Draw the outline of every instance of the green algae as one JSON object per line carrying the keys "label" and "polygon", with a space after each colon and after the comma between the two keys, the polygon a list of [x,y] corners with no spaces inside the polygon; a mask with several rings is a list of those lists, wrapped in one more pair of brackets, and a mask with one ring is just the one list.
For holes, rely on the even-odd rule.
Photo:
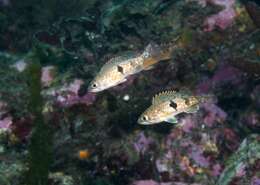
{"label": "green algae", "polygon": [[0,184],[3,185],[9,185],[18,184],[18,180],[20,179],[21,175],[24,171],[24,163],[21,163],[23,162],[17,160],[15,163],[6,162],[2,161],[0,164]]}
{"label": "green algae", "polygon": [[[34,37],[38,43],[37,56],[31,61],[37,61],[39,57],[41,65],[55,65],[59,70],[59,76],[52,85],[56,87],[74,78],[83,78],[87,84],[90,79],[104,62],[103,55],[108,53],[113,55],[127,49],[142,49],[145,44],[152,40],[160,42],[169,41],[181,32],[181,41],[184,46],[188,46],[188,50],[181,53],[170,62],[169,66],[181,61],[186,65],[194,63],[194,68],[182,73],[187,73],[199,75],[200,64],[212,58],[218,62],[216,55],[223,51],[223,45],[227,44],[226,48],[232,48],[234,44],[229,43],[228,34],[240,34],[235,31],[231,32],[227,31],[207,33],[202,33],[199,27],[207,14],[215,12],[199,6],[194,3],[187,5],[182,1],[170,1],[156,0],[152,2],[148,0],[102,1],[84,1],[85,5],[69,6],[74,2],[64,1],[64,5],[59,8],[54,8],[60,4],[56,1],[37,5],[27,0],[24,5],[15,3],[14,7],[23,10],[17,24],[12,25],[17,15],[16,11],[9,13],[13,15],[9,17],[7,12],[1,13],[0,18],[2,22],[1,32],[10,32],[15,39],[9,40],[11,44],[7,47],[13,50],[30,50]],[[134,140],[133,132],[137,129],[148,129],[154,133],[153,138],[158,139],[159,132],[164,138],[170,131],[171,127],[166,125],[159,125],[152,128],[145,128],[136,124],[136,119],[145,107],[148,100],[142,100],[150,97],[159,89],[155,86],[170,88],[175,88],[175,77],[171,78],[160,68],[142,74],[134,81],[141,84],[135,89],[134,84],[123,90],[114,92],[117,96],[109,94],[101,94],[98,101],[90,107],[84,108],[79,106],[63,110],[55,107],[55,114],[65,113],[60,115],[59,119],[66,120],[54,131],[59,137],[55,138],[55,144],[59,146],[55,154],[59,157],[52,165],[64,174],[58,177],[49,172],[49,179],[62,184],[73,183],[72,178],[82,180],[82,185],[100,185],[121,184],[116,180],[106,180],[108,176],[117,177],[121,175],[110,172],[107,177],[89,176],[85,174],[94,169],[85,164],[80,166],[72,156],[74,151],[76,153],[79,146],[86,147],[96,150],[102,149],[100,156],[89,159],[89,163],[94,161],[99,165],[110,157],[119,153],[126,153],[130,167],[138,162],[140,158],[132,145]],[[51,145],[50,130],[44,121],[41,114],[43,101],[39,94],[39,77],[31,76],[37,82],[29,91],[23,77],[8,69],[11,73],[5,74],[6,65],[14,55],[10,53],[0,69],[2,78],[0,81],[5,83],[5,99],[11,107],[15,108],[15,113],[34,114],[36,123],[33,129],[30,146],[29,165],[30,169],[27,176],[31,178],[30,183],[46,182],[48,170],[50,166]],[[44,44],[45,40],[37,39],[38,33],[47,32],[47,36],[58,43]],[[89,50],[94,56],[93,61],[84,58],[84,50]],[[76,128],[74,135],[70,136],[68,124],[72,127],[74,123]],[[131,98],[129,102],[121,101],[122,96],[127,93]],[[189,86],[193,81],[187,79],[180,84]],[[33,68],[29,72],[34,74],[39,73],[39,69]],[[254,50],[245,50],[246,54],[252,56]],[[156,84],[152,81],[159,76],[160,82]],[[33,95],[28,106],[29,92]],[[9,98],[9,94],[13,94],[19,98]],[[235,53],[239,53],[242,47],[237,45],[238,49]],[[5,34],[1,34],[0,41],[4,40]],[[84,8],[88,8],[87,12],[80,13]],[[1,48],[5,47],[4,42],[0,42]],[[36,16],[31,20],[26,20],[31,16]],[[27,96],[19,96],[22,91]],[[163,71],[162,76],[158,75],[159,71]],[[50,146],[46,146],[47,141],[50,142]],[[12,93],[12,89],[19,94]],[[180,175],[176,169],[176,176]],[[170,80],[174,83],[165,83]],[[14,117],[23,117],[21,114]],[[12,80],[19,78],[18,82]],[[24,20],[23,15],[28,15]],[[11,31],[5,28],[13,28]],[[196,179],[197,183],[202,179]],[[17,61],[19,57],[11,62]],[[182,71],[182,67],[177,70]],[[121,177],[127,179],[130,177]],[[194,80],[198,77],[194,76]],[[125,168],[129,168],[126,164]]]}
{"label": "green algae", "polygon": [[254,134],[249,136],[241,143],[241,144],[238,150],[230,157],[226,163],[226,166],[219,179],[217,182],[217,185],[228,185],[234,177],[236,173],[243,165],[247,166],[254,163],[256,160],[260,159],[260,140],[259,135]]}
{"label": "green algae", "polygon": [[52,159],[52,133],[49,126],[45,121],[42,113],[43,109],[43,99],[41,95],[41,66],[38,59],[35,55],[32,59],[32,63],[28,66],[27,71],[28,79],[30,96],[29,101],[29,110],[34,118],[34,124],[30,141],[28,159],[28,172],[26,173],[25,184],[28,185],[48,185],[48,177]]}

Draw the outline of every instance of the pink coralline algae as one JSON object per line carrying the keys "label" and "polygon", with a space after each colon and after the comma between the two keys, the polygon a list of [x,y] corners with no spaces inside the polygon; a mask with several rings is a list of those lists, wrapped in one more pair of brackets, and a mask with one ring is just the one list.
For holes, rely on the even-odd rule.
{"label": "pink coralline algae", "polygon": [[215,27],[217,27],[223,30],[225,29],[232,24],[234,17],[235,19],[236,14],[234,9],[226,9],[216,14],[211,16],[206,19],[204,24],[205,26],[204,31],[208,31],[207,32],[214,30]]}
{"label": "pink coralline algae", "polygon": [[220,86],[224,84],[229,83],[233,85],[237,85],[241,84],[242,80],[242,72],[238,69],[229,65],[224,65],[220,67],[219,68],[215,73],[212,78],[208,79],[207,80],[202,82],[197,86],[197,90],[196,90],[198,94],[203,93],[207,93],[211,90]]}
{"label": "pink coralline algae", "polygon": [[213,15],[207,18],[204,23],[204,31],[208,32],[211,31],[212,31],[217,27],[223,30],[230,26],[234,20],[236,16],[236,13],[234,8],[235,0],[208,0],[209,3],[211,3],[215,5],[219,5],[224,7],[224,9],[216,14]]}
{"label": "pink coralline algae", "polygon": [[58,100],[59,104],[63,107],[68,107],[78,104],[91,105],[95,100],[96,99],[95,94],[91,93],[89,93],[81,97],[77,96],[79,95],[72,94],[68,95],[64,97],[65,96],[59,96]]}
{"label": "pink coralline algae", "polygon": [[202,149],[199,147],[194,148],[196,147],[194,147],[189,155],[190,158],[194,160],[196,164],[202,167],[208,167],[209,165],[209,161],[208,159],[204,157]]}
{"label": "pink coralline algae", "polygon": [[225,121],[227,117],[227,113],[225,112],[220,108],[216,105],[211,103],[205,103],[201,106],[205,109],[206,113],[206,115],[203,120],[203,121],[207,126],[211,127],[217,122],[221,122]]}
{"label": "pink coralline algae", "polygon": [[90,105],[95,101],[96,97],[94,93],[88,93],[82,96],[80,96],[79,97],[78,92],[81,86],[84,82],[83,81],[79,79],[75,79],[74,81],[63,88],[59,91],[53,93],[56,94],[58,104],[62,107],[68,107],[78,104]]}
{"label": "pink coralline algae", "polygon": [[173,154],[171,150],[169,150],[165,152],[164,156],[156,160],[156,167],[159,173],[160,171],[160,173],[167,172],[172,172],[173,170],[172,171],[171,165],[173,161],[172,162],[173,158]]}
{"label": "pink coralline algae", "polygon": [[220,164],[215,164],[212,168],[211,175],[217,177],[215,176],[219,176],[221,174],[222,168]]}
{"label": "pink coralline algae", "polygon": [[[42,70],[41,80],[43,87],[48,87],[54,79],[54,68],[55,70],[54,66],[45,66],[47,67],[43,67]],[[18,61],[14,64],[11,66],[14,68],[19,72],[23,72],[26,68],[28,64],[26,63],[24,59],[22,59]]]}
{"label": "pink coralline algae", "polygon": [[205,168],[209,167],[210,163],[210,162],[209,158],[205,157],[202,145],[199,144],[199,145],[195,143],[190,140],[185,140],[187,141],[182,141],[181,147],[182,145],[183,149],[187,151],[187,157],[186,155],[182,157],[181,158],[179,165],[181,170],[185,172],[190,176],[194,176],[196,172],[195,172],[193,168],[192,169],[193,164],[196,164],[196,166],[204,167]]}
{"label": "pink coralline algae", "polygon": [[10,130],[11,128],[11,126],[13,122],[11,117],[7,117],[1,120],[0,121],[0,130]]}
{"label": "pink coralline algae", "polygon": [[143,132],[141,132],[137,137],[137,139],[135,143],[134,142],[134,147],[137,152],[141,154],[144,154],[149,148],[152,143],[153,145],[153,141],[152,139],[145,136]]}
{"label": "pink coralline algae", "polygon": [[241,71],[234,67],[227,65],[223,65],[217,70],[212,79],[213,85],[220,85],[222,83],[231,82],[229,83],[235,84],[239,84],[241,81],[241,75],[242,75]]}
{"label": "pink coralline algae", "polygon": [[260,177],[254,176],[251,180],[251,181],[250,185],[260,185]]}
{"label": "pink coralline algae", "polygon": [[41,81],[43,86],[46,87],[50,85],[54,78],[53,74],[54,68],[54,66],[47,66],[42,68],[42,72]]}
{"label": "pink coralline algae", "polygon": [[192,129],[196,127],[196,123],[193,116],[187,116],[180,121],[180,125],[182,126],[182,130],[187,133],[189,133],[193,130]]}
{"label": "pink coralline algae", "polygon": [[202,146],[196,144],[191,141],[182,141],[184,142],[180,145],[183,147],[185,147],[188,152],[188,154],[189,158],[193,160],[195,163],[201,167],[208,167],[209,165],[209,160],[204,156]]}

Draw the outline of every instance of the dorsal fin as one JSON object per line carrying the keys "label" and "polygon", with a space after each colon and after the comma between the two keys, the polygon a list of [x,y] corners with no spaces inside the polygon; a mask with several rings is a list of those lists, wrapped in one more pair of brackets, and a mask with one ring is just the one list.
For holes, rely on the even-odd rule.
{"label": "dorsal fin", "polygon": [[139,53],[141,52],[131,51],[126,51],[122,53],[118,56],[116,56],[112,58],[109,60],[108,60],[107,64],[115,64],[115,63],[117,64],[123,61],[136,57],[141,54]]}
{"label": "dorsal fin", "polygon": [[175,39],[168,42],[160,43],[161,50],[162,54],[169,53],[169,55],[172,55],[172,52],[178,48],[178,41],[180,38],[180,36],[177,36]]}
{"label": "dorsal fin", "polygon": [[111,58],[103,65],[102,70],[106,70],[105,69],[114,65],[120,64],[120,63],[125,61],[131,58],[133,58],[137,56],[139,55],[137,54],[141,54],[140,53],[132,51],[128,51],[126,52],[125,52],[118,56],[115,56]]}
{"label": "dorsal fin", "polygon": [[156,104],[160,102],[175,99],[173,98],[177,97],[177,92],[175,91],[164,91],[158,94],[153,97],[152,104]]}
{"label": "dorsal fin", "polygon": [[160,56],[161,50],[160,46],[154,42],[150,42],[146,47],[143,52],[142,55],[144,58],[155,58]]}

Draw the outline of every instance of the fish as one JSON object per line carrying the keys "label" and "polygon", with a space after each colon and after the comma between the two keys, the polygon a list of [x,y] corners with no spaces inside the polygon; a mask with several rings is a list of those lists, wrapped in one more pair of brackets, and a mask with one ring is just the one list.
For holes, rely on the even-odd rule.
{"label": "fish", "polygon": [[149,70],[154,68],[154,65],[160,61],[165,61],[171,59],[173,50],[176,48],[173,41],[166,44],[159,45],[153,42],[149,43],[146,47],[143,52],[126,52],[118,56],[112,58],[102,66],[100,70],[94,78],[89,84],[88,91],[96,93],[110,88],[126,82],[129,76],[133,75],[145,70]]}
{"label": "fish", "polygon": [[152,101],[152,105],[142,113],[140,117],[138,118],[137,122],[142,125],[150,125],[159,123],[164,122],[175,123],[179,122],[175,116],[181,113],[195,113],[199,110],[200,104],[207,101],[213,97],[212,95],[193,95],[189,92],[185,90],[183,90],[178,92],[174,91],[165,91],[158,94],[153,97]]}

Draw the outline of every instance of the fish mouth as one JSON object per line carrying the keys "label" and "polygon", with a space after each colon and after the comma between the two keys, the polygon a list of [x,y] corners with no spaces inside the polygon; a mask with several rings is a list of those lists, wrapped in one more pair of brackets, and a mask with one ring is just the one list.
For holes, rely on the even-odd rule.
{"label": "fish mouth", "polygon": [[88,88],[88,92],[90,92],[94,93],[99,92],[98,90],[90,87]]}
{"label": "fish mouth", "polygon": [[96,93],[102,91],[103,89],[92,87],[92,85],[89,85],[88,90],[87,88],[88,92]]}
{"label": "fish mouth", "polygon": [[145,121],[138,119],[137,122],[138,124],[143,125],[150,125],[151,123],[147,121]]}
{"label": "fish mouth", "polygon": [[138,122],[137,120],[138,124],[143,125],[153,125],[161,123],[163,121],[153,120],[146,121],[139,119],[138,118]]}

